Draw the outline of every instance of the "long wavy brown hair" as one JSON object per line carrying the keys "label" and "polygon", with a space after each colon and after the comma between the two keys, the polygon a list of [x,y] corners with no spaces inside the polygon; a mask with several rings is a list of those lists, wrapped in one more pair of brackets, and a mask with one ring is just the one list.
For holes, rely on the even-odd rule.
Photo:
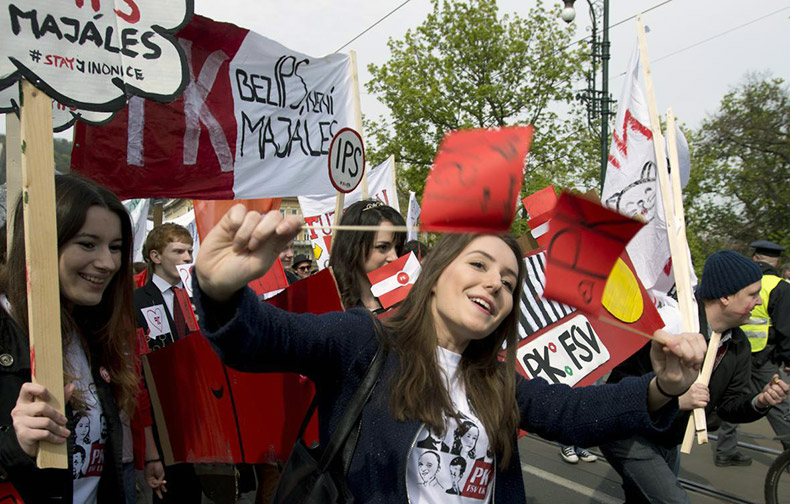
{"label": "long wavy brown hair", "polygon": [[[387,335],[385,342],[399,355],[400,371],[394,378],[389,406],[397,420],[420,419],[437,432],[446,431],[446,417],[457,417],[440,371],[436,353],[438,343],[432,309],[432,291],[442,273],[478,235],[465,234],[447,234],[437,243],[422,266],[422,272],[396,313],[383,321]],[[459,367],[471,406],[483,424],[494,451],[502,456],[502,470],[506,467],[511,459],[516,431],[519,423],[519,412],[516,400],[515,354],[519,313],[518,309],[525,272],[522,252],[516,240],[508,235],[499,235],[516,257],[518,265],[518,277],[513,294],[513,309],[495,330],[486,338],[471,341],[463,353]],[[505,342],[507,343],[503,361],[498,357]]]}
{"label": "long wavy brown hair", "polygon": [[[55,178],[56,198],[57,240],[58,250],[80,231],[86,220],[88,209],[94,206],[102,207],[118,215],[121,223],[122,243],[121,266],[106,288],[99,304],[95,306],[74,306],[70,311],[61,295],[61,330],[64,343],[68,342],[74,335],[78,336],[89,358],[92,353],[100,357],[102,365],[109,371],[116,403],[129,414],[133,412],[135,395],[140,382],[135,370],[134,361],[135,324],[132,285],[132,255],[133,237],[131,221],[125,208],[114,194],[91,181],[70,175]],[[27,336],[29,330],[26,281],[24,227],[21,197],[16,204],[13,240],[7,263],[0,274],[0,291],[6,294],[11,305],[13,318]],[[68,371],[66,348],[64,344],[64,362]],[[70,378],[66,370],[65,380]],[[76,405],[79,410],[79,397]]]}
{"label": "long wavy brown hair", "polygon": [[[336,232],[332,240],[332,247],[329,264],[333,269],[344,307],[348,309],[362,305],[362,299],[361,287],[367,279],[367,275],[364,270],[364,264],[373,248],[377,231],[345,231],[341,230]],[[389,221],[395,226],[405,226],[405,221],[398,211],[373,199],[357,201],[344,212],[339,225],[377,226],[384,221]],[[393,237],[396,253],[400,255],[407,233],[400,231],[395,231]]]}

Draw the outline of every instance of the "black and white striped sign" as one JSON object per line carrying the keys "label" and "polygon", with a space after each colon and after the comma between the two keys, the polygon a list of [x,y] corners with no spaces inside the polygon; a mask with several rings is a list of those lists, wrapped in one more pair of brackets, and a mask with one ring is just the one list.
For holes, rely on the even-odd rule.
{"label": "black and white striped sign", "polygon": [[544,328],[553,324],[575,312],[575,308],[565,304],[548,300],[543,297],[545,286],[545,269],[546,259],[544,250],[524,258],[527,271],[520,303],[519,339],[522,340]]}

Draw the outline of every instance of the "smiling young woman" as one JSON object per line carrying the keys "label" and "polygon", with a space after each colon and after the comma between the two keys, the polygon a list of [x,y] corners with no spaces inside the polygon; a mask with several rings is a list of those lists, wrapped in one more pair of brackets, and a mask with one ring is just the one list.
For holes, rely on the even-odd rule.
{"label": "smiling young woman", "polygon": [[[49,395],[43,386],[31,383],[24,241],[21,199],[16,206],[13,246],[0,277],[3,307],[0,311],[0,353],[12,356],[11,364],[0,367],[0,463],[26,502],[97,502],[123,502],[121,478],[121,453],[122,437],[119,410],[132,413],[139,378],[130,362],[134,352],[134,329],[131,262],[132,230],[128,214],[116,196],[92,182],[72,176],[57,176],[55,181],[60,304],[67,404],[66,417],[35,400]],[[69,453],[82,454],[82,467],[62,471],[37,469],[34,458],[42,439],[56,443],[69,443]],[[69,457],[71,465],[81,457]]]}
{"label": "smiling young woman", "polygon": [[[705,346],[700,335],[660,335],[668,346],[655,348],[654,365],[657,374],[627,380],[615,386],[579,388],[548,384],[544,379],[526,380],[515,372],[515,344],[524,267],[521,251],[512,236],[449,235],[442,238],[423,264],[423,271],[397,312],[381,324],[362,308],[318,316],[289,313],[259,302],[245,284],[268,269],[284,245],[299,231],[299,223],[272,213],[262,216],[236,205],[207,236],[195,269],[196,302],[203,331],[226,364],[245,372],[288,371],[301,373],[315,380],[318,398],[320,443],[327,443],[380,345],[389,348],[381,376],[364,408],[356,444],[347,466],[346,484],[357,501],[383,503],[446,499],[447,489],[457,488],[474,497],[474,502],[524,502],[526,498],[515,442],[518,427],[551,439],[585,446],[665,427],[677,412],[677,401],[659,394],[655,382],[661,380],[662,389],[672,394],[686,390],[697,377]],[[425,469],[428,452],[437,459],[435,475]],[[503,360],[499,355],[504,342],[508,342]],[[463,475],[456,457],[465,460]],[[451,453],[457,431],[457,454]],[[427,474],[436,485],[424,485]]]}
{"label": "smiling young woman", "polygon": [[338,231],[334,234],[329,265],[333,269],[343,304],[347,309],[363,305],[370,310],[380,309],[380,305],[370,291],[370,283],[367,274],[397,259],[405,241],[406,233],[400,231],[394,232],[386,229],[391,227],[405,225],[404,219],[395,209],[375,200],[370,199],[354,203],[344,212],[340,225],[382,226],[381,230],[376,232],[372,231],[359,232],[349,231]]}

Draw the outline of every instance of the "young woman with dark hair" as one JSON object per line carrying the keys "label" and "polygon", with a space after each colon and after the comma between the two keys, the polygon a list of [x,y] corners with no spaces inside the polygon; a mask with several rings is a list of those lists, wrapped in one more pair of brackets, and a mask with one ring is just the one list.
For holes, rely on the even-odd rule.
{"label": "young woman with dark hair", "polygon": [[[617,385],[585,388],[551,385],[539,378],[528,381],[515,372],[518,305],[525,268],[520,249],[512,237],[491,235],[449,235],[442,238],[423,264],[423,271],[397,312],[380,324],[364,308],[322,315],[293,314],[260,303],[245,284],[265,272],[299,228],[299,223],[274,212],[263,216],[238,206],[231,209],[204,240],[195,270],[196,300],[204,333],[227,364],[245,372],[290,371],[305,374],[315,381],[318,399],[320,441],[326,444],[378,349],[382,345],[389,348],[382,375],[363,411],[357,442],[345,475],[348,486],[357,501],[384,503],[447,499],[445,488],[462,488],[461,502],[524,502],[526,498],[515,443],[518,426],[550,439],[587,446],[667,427],[677,411],[677,400],[662,394],[658,388],[671,395],[685,391],[696,378],[705,348],[701,335],[659,333],[666,344],[652,343],[655,374],[624,381]],[[471,458],[463,480],[454,482],[448,468],[456,455],[417,446],[432,430],[445,444],[452,441],[452,431],[466,420],[480,426],[475,445],[476,455],[492,453],[493,457]],[[421,486],[420,459],[428,451],[438,454],[442,469],[436,474],[436,486]],[[504,359],[499,358],[503,342],[507,343]]]}
{"label": "young woman with dark hair", "polygon": [[334,234],[329,265],[333,270],[345,309],[362,306],[374,311],[381,307],[370,291],[370,283],[367,274],[397,259],[405,241],[406,233],[402,231],[392,231],[387,228],[406,225],[404,219],[395,209],[373,199],[353,203],[344,213],[339,225],[382,226],[380,231],[338,231]]}
{"label": "young woman with dark hair", "polygon": [[[20,199],[16,208],[13,245],[0,278],[3,308],[0,312],[0,352],[11,357],[0,369],[0,465],[26,502],[122,502],[121,465],[122,433],[118,410],[132,414],[139,378],[133,365],[135,336],[132,294],[132,229],[130,219],[124,207],[115,195],[90,181],[72,176],[57,176],[55,181],[58,255],[58,279],[61,293],[60,312],[62,330],[65,390],[67,403],[65,417],[44,403],[49,393],[42,385],[31,383],[31,368],[28,338],[28,322],[23,214]],[[41,440],[56,443],[68,442],[69,462],[73,464],[75,445],[79,444],[86,450],[83,470],[38,470],[34,461]],[[106,429],[101,428],[101,414],[106,416]]]}

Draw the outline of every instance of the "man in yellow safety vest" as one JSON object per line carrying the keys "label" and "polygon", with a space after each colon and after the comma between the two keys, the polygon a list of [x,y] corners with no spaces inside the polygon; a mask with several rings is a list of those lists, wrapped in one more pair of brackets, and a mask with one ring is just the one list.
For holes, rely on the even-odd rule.
{"label": "man in yellow safety vest", "polygon": [[[759,240],[749,244],[755,250],[752,258],[760,267],[763,274],[760,294],[762,302],[752,310],[749,322],[741,327],[747,336],[751,346],[752,364],[751,386],[755,390],[761,390],[762,386],[777,372],[777,368],[782,368],[786,371],[790,370],[790,283],[783,281],[777,270],[780,263],[780,255],[785,249],[781,246],[765,240]],[[751,458],[741,453],[737,445],[737,424],[722,422],[718,435],[715,462],[717,466],[739,466],[751,464]],[[790,403],[786,400],[770,409],[766,416],[774,431],[781,440],[785,449],[790,448]]]}

